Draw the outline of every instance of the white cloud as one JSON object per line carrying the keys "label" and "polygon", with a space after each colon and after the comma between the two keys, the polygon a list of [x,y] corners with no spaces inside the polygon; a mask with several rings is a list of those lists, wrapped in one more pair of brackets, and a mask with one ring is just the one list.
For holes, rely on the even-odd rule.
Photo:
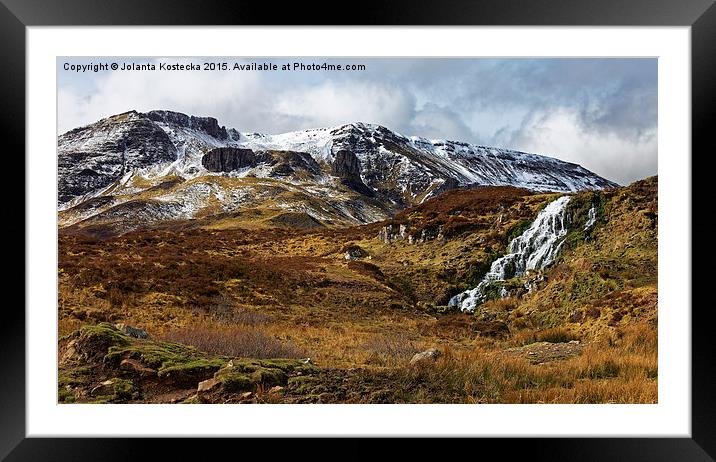
{"label": "white cloud", "polygon": [[397,130],[413,117],[415,102],[414,97],[406,91],[396,86],[385,83],[357,81],[334,82],[330,80],[318,85],[293,88],[277,96],[274,107],[277,114],[305,121],[310,125],[318,127],[337,125],[359,121],[384,125]]}
{"label": "white cloud", "polygon": [[511,142],[511,148],[531,152],[535,152],[578,164],[604,177],[622,184],[627,184],[637,179],[657,174],[657,143],[656,128],[637,138],[633,137],[623,138],[614,133],[602,133],[595,131],[586,131],[581,123],[579,114],[574,111],[562,109],[553,112],[533,114],[525,120],[522,127],[515,135]]}
{"label": "white cloud", "polygon": [[96,82],[96,89],[88,96],[77,94],[77,90],[60,89],[58,102],[60,111],[59,124],[60,132],[85,124],[93,122],[100,118],[130,110],[147,111],[154,109],[169,109],[196,115],[208,115],[228,119],[237,119],[243,121],[254,113],[252,108],[263,106],[262,93],[265,89],[257,73],[243,73],[239,75],[228,73],[217,73],[209,76],[204,72],[189,72],[127,71],[110,73]]}

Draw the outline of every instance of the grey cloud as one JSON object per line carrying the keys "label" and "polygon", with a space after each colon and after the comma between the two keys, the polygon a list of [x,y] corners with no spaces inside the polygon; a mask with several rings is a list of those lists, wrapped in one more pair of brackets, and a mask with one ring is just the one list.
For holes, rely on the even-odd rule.
{"label": "grey cloud", "polygon": [[412,132],[427,138],[442,138],[454,140],[471,140],[475,138],[474,134],[458,113],[448,108],[441,107],[432,103],[428,103],[420,110],[416,112],[415,116],[410,125]]}
{"label": "grey cloud", "polygon": [[547,60],[505,60],[494,65],[478,68],[468,77],[474,84],[463,87],[468,89],[467,94],[461,100],[464,108],[484,109],[500,105],[504,107],[523,107],[527,118],[534,111],[552,111],[562,109],[574,109],[580,113],[579,122],[588,130],[598,130],[605,133],[613,132],[636,139],[656,126],[657,108],[657,97],[656,60],[586,59],[551,59]]}
{"label": "grey cloud", "polygon": [[[381,124],[406,135],[446,138],[536,152],[579,163],[608,178],[624,183],[656,173],[657,93],[657,59],[335,59],[309,58],[313,61],[365,63],[367,71],[339,73],[257,73],[141,74],[112,74],[64,77],[60,72],[59,105],[59,128],[64,131],[128,109],[147,110],[160,108],[217,117],[222,124],[244,131],[275,133],[360,121]],[[630,159],[621,162],[613,156],[615,152]]]}

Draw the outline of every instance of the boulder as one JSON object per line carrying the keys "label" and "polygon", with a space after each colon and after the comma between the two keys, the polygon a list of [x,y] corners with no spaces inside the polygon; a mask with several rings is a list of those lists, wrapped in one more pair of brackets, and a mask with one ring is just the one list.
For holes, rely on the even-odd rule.
{"label": "boulder", "polygon": [[148,338],[148,334],[145,330],[133,327],[123,323],[115,324],[115,327],[122,332],[131,337],[140,339],[144,339]]}
{"label": "boulder", "polygon": [[156,370],[145,366],[137,360],[131,359],[123,359],[120,363],[120,369],[126,371],[143,376],[152,376],[157,374]]}
{"label": "boulder", "polygon": [[356,260],[364,258],[368,256],[367,252],[359,246],[355,245],[350,245],[344,249],[345,253],[344,257],[346,261],[347,260]]}
{"label": "boulder", "polygon": [[114,393],[114,381],[110,379],[103,382],[92,388],[90,392],[90,396],[97,396],[110,395]]}
{"label": "boulder", "polygon": [[201,393],[208,392],[215,389],[221,385],[220,381],[214,378],[210,378],[210,379],[199,382],[197,389],[197,393]]}
{"label": "boulder", "polygon": [[411,365],[419,363],[432,362],[436,361],[441,355],[440,351],[434,348],[432,348],[416,354],[411,358],[410,363]]}

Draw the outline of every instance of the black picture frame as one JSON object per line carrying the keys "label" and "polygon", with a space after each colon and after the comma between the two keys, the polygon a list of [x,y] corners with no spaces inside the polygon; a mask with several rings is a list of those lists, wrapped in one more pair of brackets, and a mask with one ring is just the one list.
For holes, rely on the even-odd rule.
{"label": "black picture frame", "polygon": [[[708,126],[714,114],[716,71],[716,9],[713,0],[601,0],[509,0],[420,2],[401,0],[350,4],[324,1],[284,3],[236,1],[142,0],[0,0],[1,95],[2,109],[3,154],[28,176],[32,173],[25,169],[25,68],[26,26],[195,25],[424,25],[675,26],[691,26],[692,100],[692,237],[709,234],[707,214],[694,213],[711,207],[707,202],[711,196],[706,169],[693,169],[694,160],[700,164],[716,152],[716,140]],[[700,271],[692,258],[692,307],[692,438],[604,438],[490,439],[467,443],[468,454],[503,454],[541,460],[713,460],[716,455],[716,402],[713,391],[715,381],[714,348],[707,317],[712,304],[698,303],[698,296],[708,284],[709,271]],[[97,438],[25,438],[25,316],[18,303],[6,301],[0,324],[0,384],[0,457],[10,460],[107,460],[144,459],[150,446],[157,446],[165,457],[207,457],[209,451],[238,446],[230,440],[213,442],[172,439],[168,440]],[[340,455],[319,445],[310,445],[306,455],[315,457],[368,459],[376,455],[372,445],[365,440],[336,440]],[[259,443],[270,448],[269,459],[302,454],[307,448],[300,442],[283,440],[275,444]],[[404,455],[437,450],[446,454],[445,443],[416,439],[401,444]],[[23,236],[26,250],[31,243]],[[708,254],[698,258],[711,261]]]}

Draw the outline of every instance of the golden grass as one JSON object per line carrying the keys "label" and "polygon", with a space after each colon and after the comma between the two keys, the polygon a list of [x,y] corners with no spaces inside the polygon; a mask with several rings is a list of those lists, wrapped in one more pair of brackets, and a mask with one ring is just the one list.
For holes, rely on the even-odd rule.
{"label": "golden grass", "polygon": [[561,327],[557,328],[551,328],[539,330],[533,330],[527,329],[521,330],[514,334],[510,339],[510,343],[517,346],[526,345],[532,343],[539,342],[562,343],[574,340],[579,340],[580,337],[568,329]]}
{"label": "golden grass", "polygon": [[441,398],[434,393],[442,393],[447,401],[478,403],[655,403],[658,399],[658,385],[657,378],[658,362],[655,348],[656,332],[647,326],[638,326],[627,332],[617,344],[610,346],[606,344],[589,344],[581,355],[571,359],[533,365],[526,359],[508,356],[499,351],[483,348],[458,351],[447,349],[446,354],[434,364],[397,369],[394,378],[397,388],[413,391],[410,398],[416,402],[431,402]]}
{"label": "golden grass", "polygon": [[264,329],[254,326],[220,326],[209,324],[200,324],[166,332],[160,336],[160,340],[193,346],[201,351],[214,355],[242,358],[299,358],[305,356],[292,342],[279,340],[266,333]]}

